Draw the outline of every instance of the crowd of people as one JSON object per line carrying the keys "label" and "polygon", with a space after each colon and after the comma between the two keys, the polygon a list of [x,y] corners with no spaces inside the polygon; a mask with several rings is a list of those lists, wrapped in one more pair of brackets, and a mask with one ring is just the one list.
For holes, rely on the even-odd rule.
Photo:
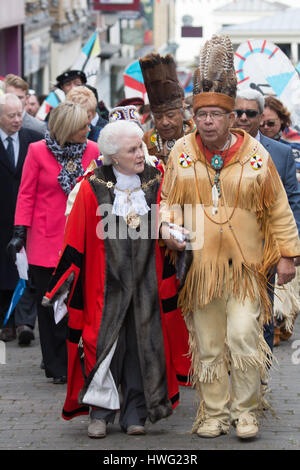
{"label": "crowd of people", "polygon": [[[41,367],[54,384],[68,384],[62,415],[66,421],[82,414],[89,414],[88,437],[102,439],[119,411],[120,428],[129,435],[145,434],[147,418],[153,423],[170,416],[180,401],[180,385],[195,387],[200,404],[191,430],[200,437],[212,438],[228,433],[232,424],[239,439],[253,438],[258,434],[260,412],[267,407],[265,392],[273,359],[273,347],[291,336],[298,311],[297,267],[300,263],[300,189],[296,174],[295,152],[298,148],[288,138],[292,131],[289,113],[276,97],[263,95],[252,89],[237,90],[232,44],[227,37],[213,36],[202,49],[199,66],[194,73],[193,95],[186,98],[177,76],[174,57],[151,53],[139,60],[149,101],[146,105],[140,97],[124,99],[110,110],[99,99],[97,90],[89,85],[82,71],[70,70],[57,77],[57,87],[65,99],[42,120],[37,117],[41,102],[36,94],[21,77],[10,74],[5,77],[3,92],[0,96],[0,174],[1,184],[0,291],[1,341],[18,341],[19,346],[30,346],[37,318],[42,357]],[[25,248],[29,267],[25,290],[7,323],[3,323],[19,278],[17,258]],[[289,298],[290,310],[274,315],[274,296]]]}

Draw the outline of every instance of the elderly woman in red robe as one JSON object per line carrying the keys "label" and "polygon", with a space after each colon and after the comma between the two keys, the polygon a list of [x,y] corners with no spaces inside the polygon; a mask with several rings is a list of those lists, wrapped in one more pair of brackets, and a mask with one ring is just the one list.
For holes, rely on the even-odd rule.
{"label": "elderly woman in red robe", "polygon": [[[54,304],[58,321],[66,301],[68,314],[68,382],[67,395],[63,411],[63,418],[70,419],[78,415],[91,413],[88,431],[89,437],[105,437],[108,423],[112,423],[119,409],[121,429],[129,434],[144,434],[147,418],[153,423],[170,415],[178,402],[178,383],[170,352],[159,292],[162,266],[157,239],[157,206],[161,183],[161,172],[154,167],[145,164],[142,142],[143,132],[132,122],[118,121],[109,124],[102,130],[98,145],[103,158],[104,165],[95,169],[82,183],[67,222],[64,244],[60,260],[43,301],[44,304]],[[120,405],[118,390],[120,386],[122,393],[122,402]]]}

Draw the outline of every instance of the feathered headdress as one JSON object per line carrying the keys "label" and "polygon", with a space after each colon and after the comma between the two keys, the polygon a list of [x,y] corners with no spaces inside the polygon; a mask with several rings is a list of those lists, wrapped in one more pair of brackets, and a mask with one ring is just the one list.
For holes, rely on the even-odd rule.
{"label": "feathered headdress", "polygon": [[139,60],[144,80],[145,87],[147,92],[151,111],[156,112],[161,112],[170,109],[181,108],[184,96],[184,92],[177,77],[176,66],[173,56],[169,54],[163,57],[156,53],[151,53]]}
{"label": "feathered headdress", "polygon": [[234,66],[234,54],[231,39],[227,36],[221,36],[213,35],[212,38],[205,43],[200,53],[200,65],[196,70],[194,74],[193,95],[194,95],[193,104],[194,113],[199,107],[206,106],[219,106],[231,112],[234,108],[237,86],[237,81]]}

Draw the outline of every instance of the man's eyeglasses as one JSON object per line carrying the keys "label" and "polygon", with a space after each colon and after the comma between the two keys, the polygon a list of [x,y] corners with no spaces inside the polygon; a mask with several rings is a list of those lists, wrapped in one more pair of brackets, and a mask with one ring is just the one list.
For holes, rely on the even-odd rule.
{"label": "man's eyeglasses", "polygon": [[276,123],[279,120],[277,119],[271,119],[273,120],[268,120],[261,123],[260,126],[260,127],[264,128],[262,127],[274,127]]}
{"label": "man's eyeglasses", "polygon": [[240,109],[238,109],[234,111],[237,117],[240,118],[245,113],[248,119],[249,118],[255,118],[259,113],[259,111],[251,109],[245,109],[247,110]]}
{"label": "man's eyeglasses", "polygon": [[200,112],[196,113],[195,118],[199,121],[204,121],[206,120],[208,116],[213,120],[217,120],[221,119],[224,115],[229,114],[228,112],[214,111],[209,112],[199,111]]}

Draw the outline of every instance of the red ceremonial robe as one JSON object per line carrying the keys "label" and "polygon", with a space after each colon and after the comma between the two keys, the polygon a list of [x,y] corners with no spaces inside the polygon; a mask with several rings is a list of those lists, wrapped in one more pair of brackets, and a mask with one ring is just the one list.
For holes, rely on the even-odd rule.
{"label": "red ceremonial robe", "polygon": [[[64,291],[69,290],[68,303],[68,377],[67,394],[62,414],[64,419],[70,419],[81,414],[88,414],[91,403],[84,403],[83,398],[99,366],[108,353],[112,343],[116,338],[128,306],[128,299],[133,297],[138,312],[137,321],[146,313],[146,322],[136,326],[137,339],[141,352],[141,369],[144,373],[143,377],[146,403],[149,419],[153,422],[169,415],[178,403],[179,397],[178,383],[167,332],[165,319],[157,293],[161,288],[162,259],[161,250],[156,239],[153,244],[156,255],[147,241],[135,240],[131,248],[136,257],[132,262],[132,266],[128,266],[128,254],[123,255],[127,249],[119,249],[120,240],[116,242],[104,237],[104,227],[98,207],[100,203],[112,203],[114,198],[112,183],[116,182],[111,166],[95,169],[95,173],[82,183],[67,223],[62,254],[45,297],[45,301],[52,304]],[[152,183],[144,190],[149,207],[158,202],[160,184],[158,170],[148,166],[140,176],[143,184]],[[156,301],[160,312],[155,324],[143,330],[156,307]],[[138,273],[132,275],[137,285],[125,285],[130,271]],[[139,272],[140,264],[144,269]]]}

